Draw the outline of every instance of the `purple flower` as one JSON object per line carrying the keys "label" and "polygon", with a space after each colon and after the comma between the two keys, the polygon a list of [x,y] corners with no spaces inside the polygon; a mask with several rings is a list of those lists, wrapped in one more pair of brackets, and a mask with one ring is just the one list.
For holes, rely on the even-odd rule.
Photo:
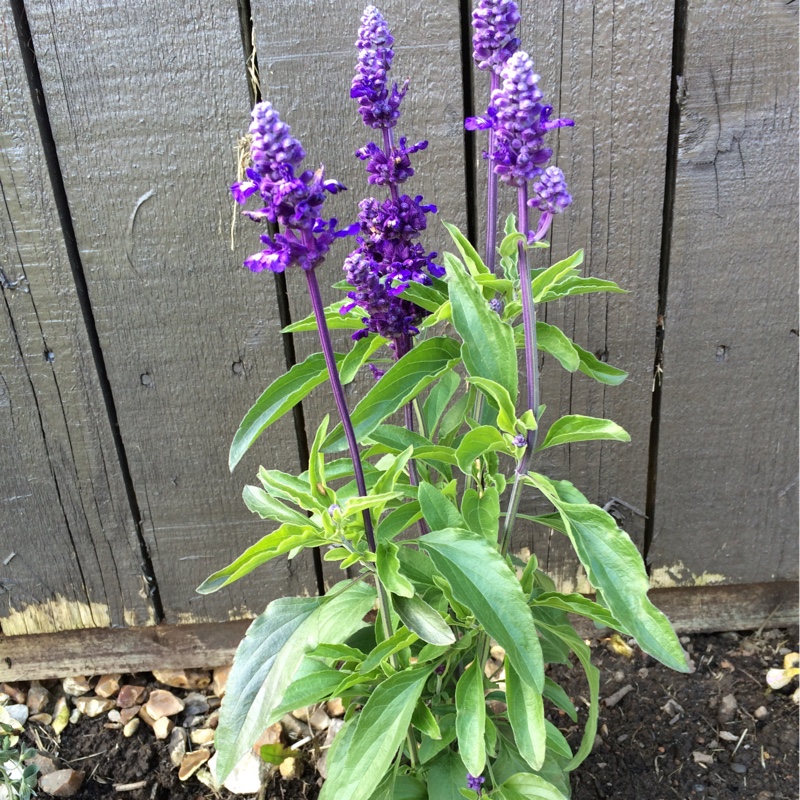
{"label": "purple flower", "polygon": [[473,776],[469,773],[467,773],[467,788],[476,792],[477,792],[479,796],[482,794],[483,786],[485,782],[485,778],[478,776],[479,777]]}
{"label": "purple flower", "polygon": [[544,165],[552,155],[552,150],[545,145],[545,134],[555,128],[574,125],[574,121],[565,119],[549,120],[553,108],[541,102],[542,94],[538,87],[539,76],[535,74],[532,59],[523,51],[517,51],[508,61],[501,71],[502,87],[492,93],[492,107],[489,113],[495,132],[495,150],[491,155],[496,172],[503,181],[513,186],[520,187],[542,174]]}
{"label": "purple flower", "polygon": [[561,169],[555,166],[549,166],[532,186],[534,195],[528,202],[529,206],[550,214],[560,213],[572,203],[572,197],[568,192],[565,177]]}
{"label": "purple flower", "polygon": [[274,272],[282,272],[289,266],[296,265],[308,270],[321,263],[335,238],[355,233],[355,229],[336,230],[336,220],[322,221],[321,213],[326,193],[334,194],[346,188],[337,181],[325,179],[324,168],[296,173],[306,155],[302,147],[291,135],[289,126],[281,120],[269,102],[261,102],[253,108],[250,129],[252,167],[246,170],[247,180],[232,184],[231,191],[236,203],[243,204],[257,191],[266,205],[260,210],[243,212],[253,221],[280,224],[284,230],[272,236],[263,233],[261,240],[266,246],[262,251],[247,258],[243,264],[253,271],[258,272],[268,269]]}
{"label": "purple flower", "polygon": [[497,73],[509,58],[519,49],[520,39],[513,34],[520,19],[517,3],[512,0],[481,0],[472,15],[474,32],[473,37],[473,56],[481,70],[493,69]]}
{"label": "purple flower", "polygon": [[427,148],[428,142],[422,141],[409,147],[406,146],[406,137],[401,137],[398,145],[393,147],[388,155],[376,143],[372,142],[355,152],[357,157],[368,162],[366,166],[369,183],[384,186],[399,185],[415,174],[408,155]]}
{"label": "purple flower", "polygon": [[365,124],[373,128],[390,128],[395,126],[400,114],[399,107],[407,89],[407,82],[399,90],[396,83],[388,84],[388,75],[394,54],[392,47],[394,40],[389,30],[387,22],[374,6],[367,6],[363,13],[356,45],[359,51],[356,75],[351,86],[351,98],[359,100],[359,111]]}

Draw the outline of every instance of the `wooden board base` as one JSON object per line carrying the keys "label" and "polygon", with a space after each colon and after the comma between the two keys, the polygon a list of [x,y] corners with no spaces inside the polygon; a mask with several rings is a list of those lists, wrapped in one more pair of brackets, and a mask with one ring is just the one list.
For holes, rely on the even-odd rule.
{"label": "wooden board base", "polygon": [[[229,663],[249,624],[248,619],[233,622],[109,629],[89,629],[50,634],[0,637],[0,682],[55,678],[73,675],[94,675],[109,672],[140,672],[154,669],[215,667]],[[774,583],[657,589],[651,591],[650,596],[654,603],[666,613],[680,633],[765,629],[798,624],[798,585],[795,581]]]}

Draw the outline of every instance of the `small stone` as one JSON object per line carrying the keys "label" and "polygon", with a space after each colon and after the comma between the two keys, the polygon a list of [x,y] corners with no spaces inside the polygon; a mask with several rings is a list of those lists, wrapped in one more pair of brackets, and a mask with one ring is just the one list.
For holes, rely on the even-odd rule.
{"label": "small stone", "polygon": [[124,724],[123,729],[122,727],[123,734],[127,739],[133,736],[139,728],[141,720],[137,717],[132,717],[134,718],[128,720],[128,722]]}
{"label": "small stone", "polygon": [[333,718],[326,732],[326,735],[322,749],[323,752],[321,757],[316,760],[316,770],[323,780],[327,778],[327,753],[337,734],[341,730],[344,725],[344,720],[340,718]]}
{"label": "small stone", "polygon": [[75,697],[81,696],[86,694],[91,690],[91,686],[85,676],[74,676],[63,679],[62,686],[64,693],[70,696]]}
{"label": "small stone", "polygon": [[176,767],[179,767],[186,753],[186,744],[187,740],[185,728],[180,727],[175,727],[171,733],[167,747],[171,763]]}
{"label": "small stone", "polygon": [[106,699],[112,697],[119,691],[120,687],[121,674],[103,674],[99,679],[95,687],[95,694]]}
{"label": "small stone", "polygon": [[505,656],[505,649],[498,645],[491,646],[490,653],[491,657],[496,661],[501,664],[503,663]]}
{"label": "small stone", "polygon": [[103,728],[109,730],[119,730],[123,728],[122,724],[118,722],[105,722]]}
{"label": "small stone", "polygon": [[170,718],[165,716],[154,721],[153,730],[156,739],[163,740],[168,737],[174,727],[174,723]]}
{"label": "small stone", "polygon": [[215,736],[215,731],[208,728],[201,728],[193,731],[190,734],[190,738],[193,744],[200,745],[213,744]]}
{"label": "small stone", "polygon": [[9,683],[4,683],[0,685],[0,692],[9,696],[12,701],[16,704],[26,704],[26,692],[15,684]]}
{"label": "small stone", "polygon": [[738,774],[747,774],[747,766],[741,763],[735,762],[730,765],[732,770]]}
{"label": "small stone", "polygon": [[67,726],[70,718],[70,710],[67,701],[65,697],[61,697],[57,699],[54,707],[53,718],[51,725],[56,734],[60,735]]}
{"label": "small stone", "polygon": [[220,708],[222,701],[219,697],[211,696],[207,696],[207,700],[210,710],[215,710]]}
{"label": "small stone", "polygon": [[118,693],[116,703],[120,708],[129,708],[135,705],[140,705],[140,701],[145,693],[145,687],[136,685],[129,684],[121,687]]}
{"label": "small stone", "polygon": [[202,726],[205,720],[205,715],[193,715],[191,716],[185,716],[183,722],[184,727],[191,728],[196,728]]}
{"label": "small stone", "polygon": [[151,692],[147,702],[144,707],[147,713],[154,721],[164,717],[174,716],[184,710],[184,702],[167,690],[155,690]]}
{"label": "small stone", "polygon": [[346,714],[346,709],[340,698],[335,698],[326,702],[325,706],[327,713],[330,717],[342,717]]}
{"label": "small stone", "polygon": [[84,773],[71,769],[62,769],[40,777],[39,782],[39,788],[44,792],[54,797],[74,797],[80,788],[84,778]]}
{"label": "small stone", "polygon": [[118,709],[114,708],[109,711],[107,717],[110,722],[119,723],[121,722],[121,714]]}
{"label": "small stone", "polygon": [[220,698],[224,696],[227,683],[231,669],[231,665],[215,668],[213,671],[213,680],[210,686],[210,691],[216,696]]}
{"label": "small stone", "polygon": [[280,721],[287,733],[296,739],[303,738],[312,734],[306,724],[298,720],[291,714],[286,714]]}
{"label": "small stone", "polygon": [[209,711],[209,707],[208,702],[205,696],[196,692],[192,692],[183,698],[184,706],[184,712],[187,716],[202,715]]}
{"label": "small stone", "polygon": [[47,753],[39,751],[26,763],[37,765],[39,776],[47,775],[59,770],[60,766],[56,760]]}
{"label": "small stone", "polygon": [[8,714],[13,720],[17,721],[20,725],[24,726],[29,716],[29,710],[27,706],[23,704],[15,704],[11,705],[6,705],[5,709]]}
{"label": "small stone", "polygon": [[734,742],[738,741],[739,737],[731,732],[722,730],[718,734],[719,739],[725,741],[730,742]]}
{"label": "small stone", "polygon": [[762,721],[768,717],[769,713],[768,709],[763,705],[759,707],[754,711],[754,717],[758,720]]}
{"label": "small stone", "polygon": [[239,761],[223,783],[223,787],[234,794],[255,794],[260,790],[262,782],[261,777],[262,760],[250,750],[246,755]]}
{"label": "small stone", "polygon": [[300,774],[300,770],[298,760],[293,757],[288,757],[281,762],[279,766],[279,771],[282,777],[287,780],[295,778]]}
{"label": "small stone", "polygon": [[720,702],[717,713],[717,718],[720,725],[725,725],[734,719],[738,707],[738,703],[735,696],[732,694],[728,694],[723,697]]}
{"label": "small stone", "polygon": [[52,724],[53,716],[47,713],[39,713],[37,714],[32,714],[29,718],[29,722],[34,722],[49,726]]}
{"label": "small stone", "polygon": [[77,708],[73,708],[69,715],[69,723],[74,725],[79,721],[82,715],[81,711]]}
{"label": "small stone", "polygon": [[680,636],[679,640],[681,644],[686,645],[690,643],[692,639],[688,636]]}
{"label": "small stone", "polygon": [[267,728],[256,741],[253,746],[253,752],[259,754],[262,746],[267,745],[281,744],[284,740],[284,729],[280,722],[277,722]]}
{"label": "small stone", "polygon": [[638,677],[643,680],[647,679],[649,675],[649,670],[647,667],[643,667],[638,670]]}
{"label": "small stone", "polygon": [[179,769],[179,780],[184,781],[196,773],[198,769],[210,759],[211,753],[208,749],[203,748],[186,754],[181,761]]}
{"label": "small stone", "polygon": [[91,696],[87,697],[83,696],[75,699],[75,707],[84,715],[91,718],[97,717],[111,710],[114,706],[113,700]]}
{"label": "small stone", "polygon": [[319,706],[311,715],[308,721],[314,730],[326,730],[331,722],[330,718],[326,713],[323,707]]}
{"label": "small stone", "polygon": [[131,719],[136,718],[140,711],[141,707],[142,706],[137,705],[127,708],[122,708],[119,712],[119,721],[125,726]]}
{"label": "small stone", "polygon": [[[9,703],[11,700],[10,696],[6,693],[0,692],[0,706],[3,706]],[[0,800],[1,800],[2,796],[0,796]]]}
{"label": "small stone", "polygon": [[701,751],[694,751],[692,754],[694,762],[700,764],[704,764],[709,765],[714,763],[714,759],[712,755],[705,753]]}
{"label": "small stone", "polygon": [[193,690],[204,689],[210,685],[211,678],[208,672],[204,670],[193,670],[154,670],[153,675],[158,682],[173,688],[186,689]]}
{"label": "small stone", "polygon": [[613,675],[613,680],[618,683],[624,683],[626,679],[626,673],[622,670],[616,670]]}
{"label": "small stone", "polygon": [[52,697],[49,691],[41,685],[38,681],[34,681],[31,686],[27,694],[26,704],[31,714],[38,714],[44,712],[52,700]]}

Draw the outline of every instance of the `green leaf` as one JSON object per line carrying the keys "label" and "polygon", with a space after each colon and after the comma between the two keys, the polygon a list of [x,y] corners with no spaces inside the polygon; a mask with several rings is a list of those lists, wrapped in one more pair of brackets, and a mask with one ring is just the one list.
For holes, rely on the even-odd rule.
{"label": "green leaf", "polygon": [[466,785],[466,777],[463,763],[458,754],[448,749],[438,755],[430,764],[428,775],[428,795],[431,800],[462,800],[460,789]]}
{"label": "green leaf", "polygon": [[483,772],[486,760],[485,741],[486,708],[483,681],[483,673],[479,659],[475,659],[472,663],[462,674],[457,683],[455,692],[456,710],[456,727],[460,756],[468,772],[477,776]]}
{"label": "green leaf", "polygon": [[402,547],[398,553],[398,557],[401,563],[403,574],[410,579],[417,586],[426,589],[435,588],[434,578],[435,572],[433,563],[429,557],[423,552],[407,547]]}
{"label": "green leaf", "polygon": [[558,262],[542,272],[535,277],[532,282],[534,300],[537,304],[550,288],[570,274],[574,274],[574,270],[583,263],[584,257],[584,252],[582,249],[565,259]]}
{"label": "green leaf", "polygon": [[321,444],[327,433],[330,416],[326,414],[317,430],[313,440],[309,455],[308,472],[308,481],[310,490],[313,497],[322,504],[328,499],[325,483],[324,457],[320,451]]}
{"label": "green leaf", "polygon": [[504,257],[510,257],[517,253],[519,242],[526,243],[528,239],[522,233],[514,232],[513,233],[506,235],[501,242],[499,248],[500,255]]}
{"label": "green leaf", "polygon": [[534,686],[525,682],[518,674],[510,658],[505,659],[506,687],[506,700],[508,707],[508,718],[513,730],[519,752],[534,770],[540,769],[544,761],[546,748],[546,734],[543,702],[541,692]]}
{"label": "green leaf", "polygon": [[551,721],[547,720],[545,722],[547,749],[561,757],[567,759],[572,758],[572,751],[565,737]]}
{"label": "green leaf", "polygon": [[500,787],[500,797],[512,800],[519,798],[526,800],[568,800],[568,797],[552,784],[540,776],[527,772],[512,775]]}
{"label": "green leaf", "polygon": [[278,743],[263,745],[260,749],[260,757],[262,761],[275,765],[278,765],[288,758],[297,754],[291,748],[287,748],[283,745]]}
{"label": "green leaf", "polygon": [[413,452],[413,447],[409,446],[401,453],[396,456],[386,468],[381,476],[376,483],[373,489],[374,493],[392,492],[407,463]]}
{"label": "green leaf", "polygon": [[280,499],[289,500],[295,503],[307,511],[321,511],[328,507],[310,494],[308,481],[278,470],[267,470],[261,466],[258,475],[259,479],[266,490],[269,494]]}
{"label": "green leaf", "polygon": [[[351,417],[357,440],[361,441],[378,427],[382,421],[398,410],[443,373],[451,369],[460,360],[458,343],[447,337],[436,337],[422,341],[391,366],[381,380],[374,384],[352,412]],[[327,452],[342,450],[347,446],[346,439],[340,423],[328,437],[322,448]]]}
{"label": "green leaf", "polygon": [[547,302],[568,296],[600,292],[613,293],[628,293],[612,281],[595,278],[574,275],[568,277],[549,288],[537,302]]}
{"label": "green leaf", "polygon": [[439,438],[440,442],[449,444],[452,436],[456,434],[463,424],[465,419],[468,408],[474,403],[474,389],[470,388],[468,392],[462,395],[458,399],[446,412],[441,421]]}
{"label": "green leaf", "polygon": [[544,450],[551,447],[572,442],[606,440],[629,442],[631,437],[622,427],[610,420],[579,415],[567,415],[555,421],[550,427],[544,440],[538,450]]}
{"label": "green leaf", "polygon": [[255,619],[237,650],[228,682],[216,735],[217,763],[216,776],[221,783],[263,732],[274,709],[279,705],[301,662],[303,654],[314,647],[319,640],[342,641],[363,625],[362,618],[372,607],[375,597],[374,589],[362,583],[356,583],[343,591],[320,598],[281,598],[272,602],[264,613]]}
{"label": "green leaf", "polygon": [[601,383],[608,385],[620,385],[627,377],[628,373],[599,360],[596,356],[580,347],[576,343],[571,343],[578,354],[580,361],[579,370],[585,374]]}
{"label": "green leaf", "polygon": [[441,740],[442,735],[436,720],[428,706],[423,701],[418,701],[412,716],[412,725],[433,740]]}
{"label": "green leaf", "polygon": [[536,473],[529,473],[530,480],[557,509],[566,527],[566,534],[570,539],[592,585],[602,592],[605,603],[624,631],[635,637],[641,649],[675,670],[686,673],[689,669],[682,648],[666,616],[651,603],[647,596],[649,584],[641,556],[627,534],[619,528],[613,518],[598,506],[565,501],[561,495],[573,496],[574,488],[567,482],[554,482]]}
{"label": "green leaf", "polygon": [[485,538],[490,543],[498,542],[500,509],[499,494],[495,487],[487,487],[481,495],[473,488],[465,490],[462,499],[462,515],[468,527]]}
{"label": "green leaf", "polygon": [[558,708],[564,711],[574,723],[578,721],[577,710],[563,688],[550,678],[546,677],[543,695],[546,698]]}
{"label": "green leaf", "polygon": [[355,345],[352,349],[344,358],[339,368],[340,378],[343,385],[346,385],[353,381],[358,371],[368,358],[376,352],[382,345],[388,344],[388,340],[382,337],[375,335],[371,335],[357,341]]}
{"label": "green leaf", "polygon": [[[276,380],[267,388],[247,413],[241,423],[234,437],[229,454],[229,469],[232,471],[250,447],[265,429],[277,420],[309,394],[311,390],[328,379],[328,374],[323,355],[317,352],[300,363],[293,366],[287,373]],[[344,357],[337,354],[337,362]]]}
{"label": "green leaf", "polygon": [[446,408],[457,390],[460,383],[460,376],[454,371],[449,371],[442,375],[431,390],[423,405],[422,412],[426,433],[432,438],[440,422]]}
{"label": "green leaf", "polygon": [[378,542],[391,540],[423,517],[418,501],[411,501],[400,506],[381,519],[375,530],[375,537]]}
{"label": "green leaf", "polygon": [[487,379],[470,377],[468,383],[473,384],[479,388],[483,394],[489,398],[490,403],[498,409],[497,424],[501,430],[512,435],[516,433],[516,413],[514,403],[507,390],[495,382]]}
{"label": "green leaf", "polygon": [[429,800],[425,785],[420,781],[410,775],[396,774],[396,771],[392,770],[386,774],[374,793],[370,796],[369,800]]}
{"label": "green leaf", "polygon": [[[350,311],[342,314],[340,310],[343,306],[349,303],[349,298],[337,302],[325,308],[324,313],[328,328],[332,330],[341,329],[350,329],[355,330],[362,329],[364,325],[362,318],[364,314],[358,311]],[[286,333],[318,331],[318,324],[315,314],[313,313],[303,319],[289,325],[282,329],[281,333]]]}
{"label": "green leaf", "polygon": [[401,597],[410,598],[414,596],[414,588],[410,581],[400,573],[400,564],[397,554],[399,549],[397,545],[391,542],[382,541],[377,544],[376,557],[376,567],[380,581],[389,591]]}
{"label": "green leaf", "polygon": [[489,452],[506,449],[506,444],[501,433],[496,428],[489,426],[479,426],[466,433],[456,451],[456,456],[460,469],[466,474],[471,475],[475,460]]}
{"label": "green leaf", "polygon": [[404,299],[409,300],[413,303],[430,312],[436,312],[442,304],[446,302],[448,297],[433,286],[429,286],[413,281],[409,281],[405,290],[399,294]]}
{"label": "green leaf", "polygon": [[555,608],[571,613],[575,613],[593,620],[599,624],[617,630],[621,628],[620,624],[606,608],[577,593],[565,594],[548,592],[539,595],[530,602],[531,606],[537,606]]}
{"label": "green leaf", "polygon": [[284,523],[289,523],[297,525],[308,525],[307,517],[272,497],[262,488],[250,485],[246,485],[243,490],[242,495],[246,507],[252,512],[257,514],[262,518]]}
{"label": "green leaf", "polygon": [[328,761],[328,777],[323,786],[319,800],[368,800],[373,791],[381,781],[405,737],[416,705],[431,669],[415,669],[397,673],[378,685],[370,696],[359,715],[353,732],[345,750],[339,749]]}
{"label": "green leaf", "polygon": [[433,530],[450,527],[463,527],[463,520],[457,509],[440,490],[426,482],[420,484],[418,493],[420,506],[428,526]]}
{"label": "green leaf", "polygon": [[417,635],[402,627],[399,630],[376,646],[367,657],[362,664],[359,671],[363,674],[367,673],[379,666],[381,661],[413,644],[418,639]]}
{"label": "green leaf", "polygon": [[481,258],[473,246],[465,236],[459,231],[457,227],[449,223],[445,222],[443,224],[450,234],[471,274],[473,275],[482,274],[491,274],[488,268],[483,262]]}
{"label": "green leaf", "polygon": [[213,593],[245,576],[261,565],[298,547],[311,547],[323,545],[328,541],[316,529],[307,524],[303,525],[285,523],[247,549],[228,566],[210,575],[196,590],[198,594],[205,595]]}
{"label": "green leaf", "polygon": [[453,632],[439,613],[416,594],[412,597],[396,596],[393,600],[394,609],[402,622],[409,630],[418,635],[420,639],[431,644],[442,646],[452,644],[456,641]]}
{"label": "green leaf", "polygon": [[522,590],[514,572],[495,548],[484,537],[471,531],[449,528],[428,534],[417,540],[418,545],[428,551],[436,568],[449,582],[455,599],[470,609],[486,631],[510,656],[522,679],[542,690],[544,683],[542,655],[537,633]]}
{"label": "green leaf", "polygon": [[462,339],[461,355],[470,376],[489,379],[503,386],[512,398],[517,397],[518,381],[518,370],[513,328],[490,309],[481,290],[474,282],[457,259],[446,253],[445,260],[454,327]]}
{"label": "green leaf", "polygon": [[558,327],[537,320],[536,327],[538,348],[556,358],[567,371],[574,372],[579,368],[581,361],[578,353],[573,343]]}

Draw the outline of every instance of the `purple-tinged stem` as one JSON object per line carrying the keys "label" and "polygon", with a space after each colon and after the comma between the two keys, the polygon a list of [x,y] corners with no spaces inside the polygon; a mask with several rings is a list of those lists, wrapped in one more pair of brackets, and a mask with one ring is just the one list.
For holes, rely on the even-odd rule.
{"label": "purple-tinged stem", "polygon": [[[389,159],[394,148],[393,133],[393,128],[383,128],[384,152]],[[396,204],[399,200],[399,193],[396,184],[390,182],[391,197]]]}
{"label": "purple-tinged stem", "polygon": [[[527,392],[528,407],[532,409],[538,423],[539,393],[538,356],[536,333],[536,319],[530,272],[524,240],[519,242],[518,263],[522,300]],[[526,448],[515,471],[515,475],[501,537],[500,551],[504,556],[508,551],[521,497],[522,480],[528,471],[537,442],[538,430],[528,431]],[[519,230],[524,233],[528,226],[527,185],[518,188],[518,204]]]}
{"label": "purple-tinged stem", "polygon": [[[495,270],[498,212],[498,186],[499,178],[495,171],[491,157],[494,151],[495,143],[495,131],[493,126],[489,129],[488,146],[488,182],[486,248],[485,263],[492,274]],[[499,75],[492,69],[491,80],[491,93],[500,87]]]}

